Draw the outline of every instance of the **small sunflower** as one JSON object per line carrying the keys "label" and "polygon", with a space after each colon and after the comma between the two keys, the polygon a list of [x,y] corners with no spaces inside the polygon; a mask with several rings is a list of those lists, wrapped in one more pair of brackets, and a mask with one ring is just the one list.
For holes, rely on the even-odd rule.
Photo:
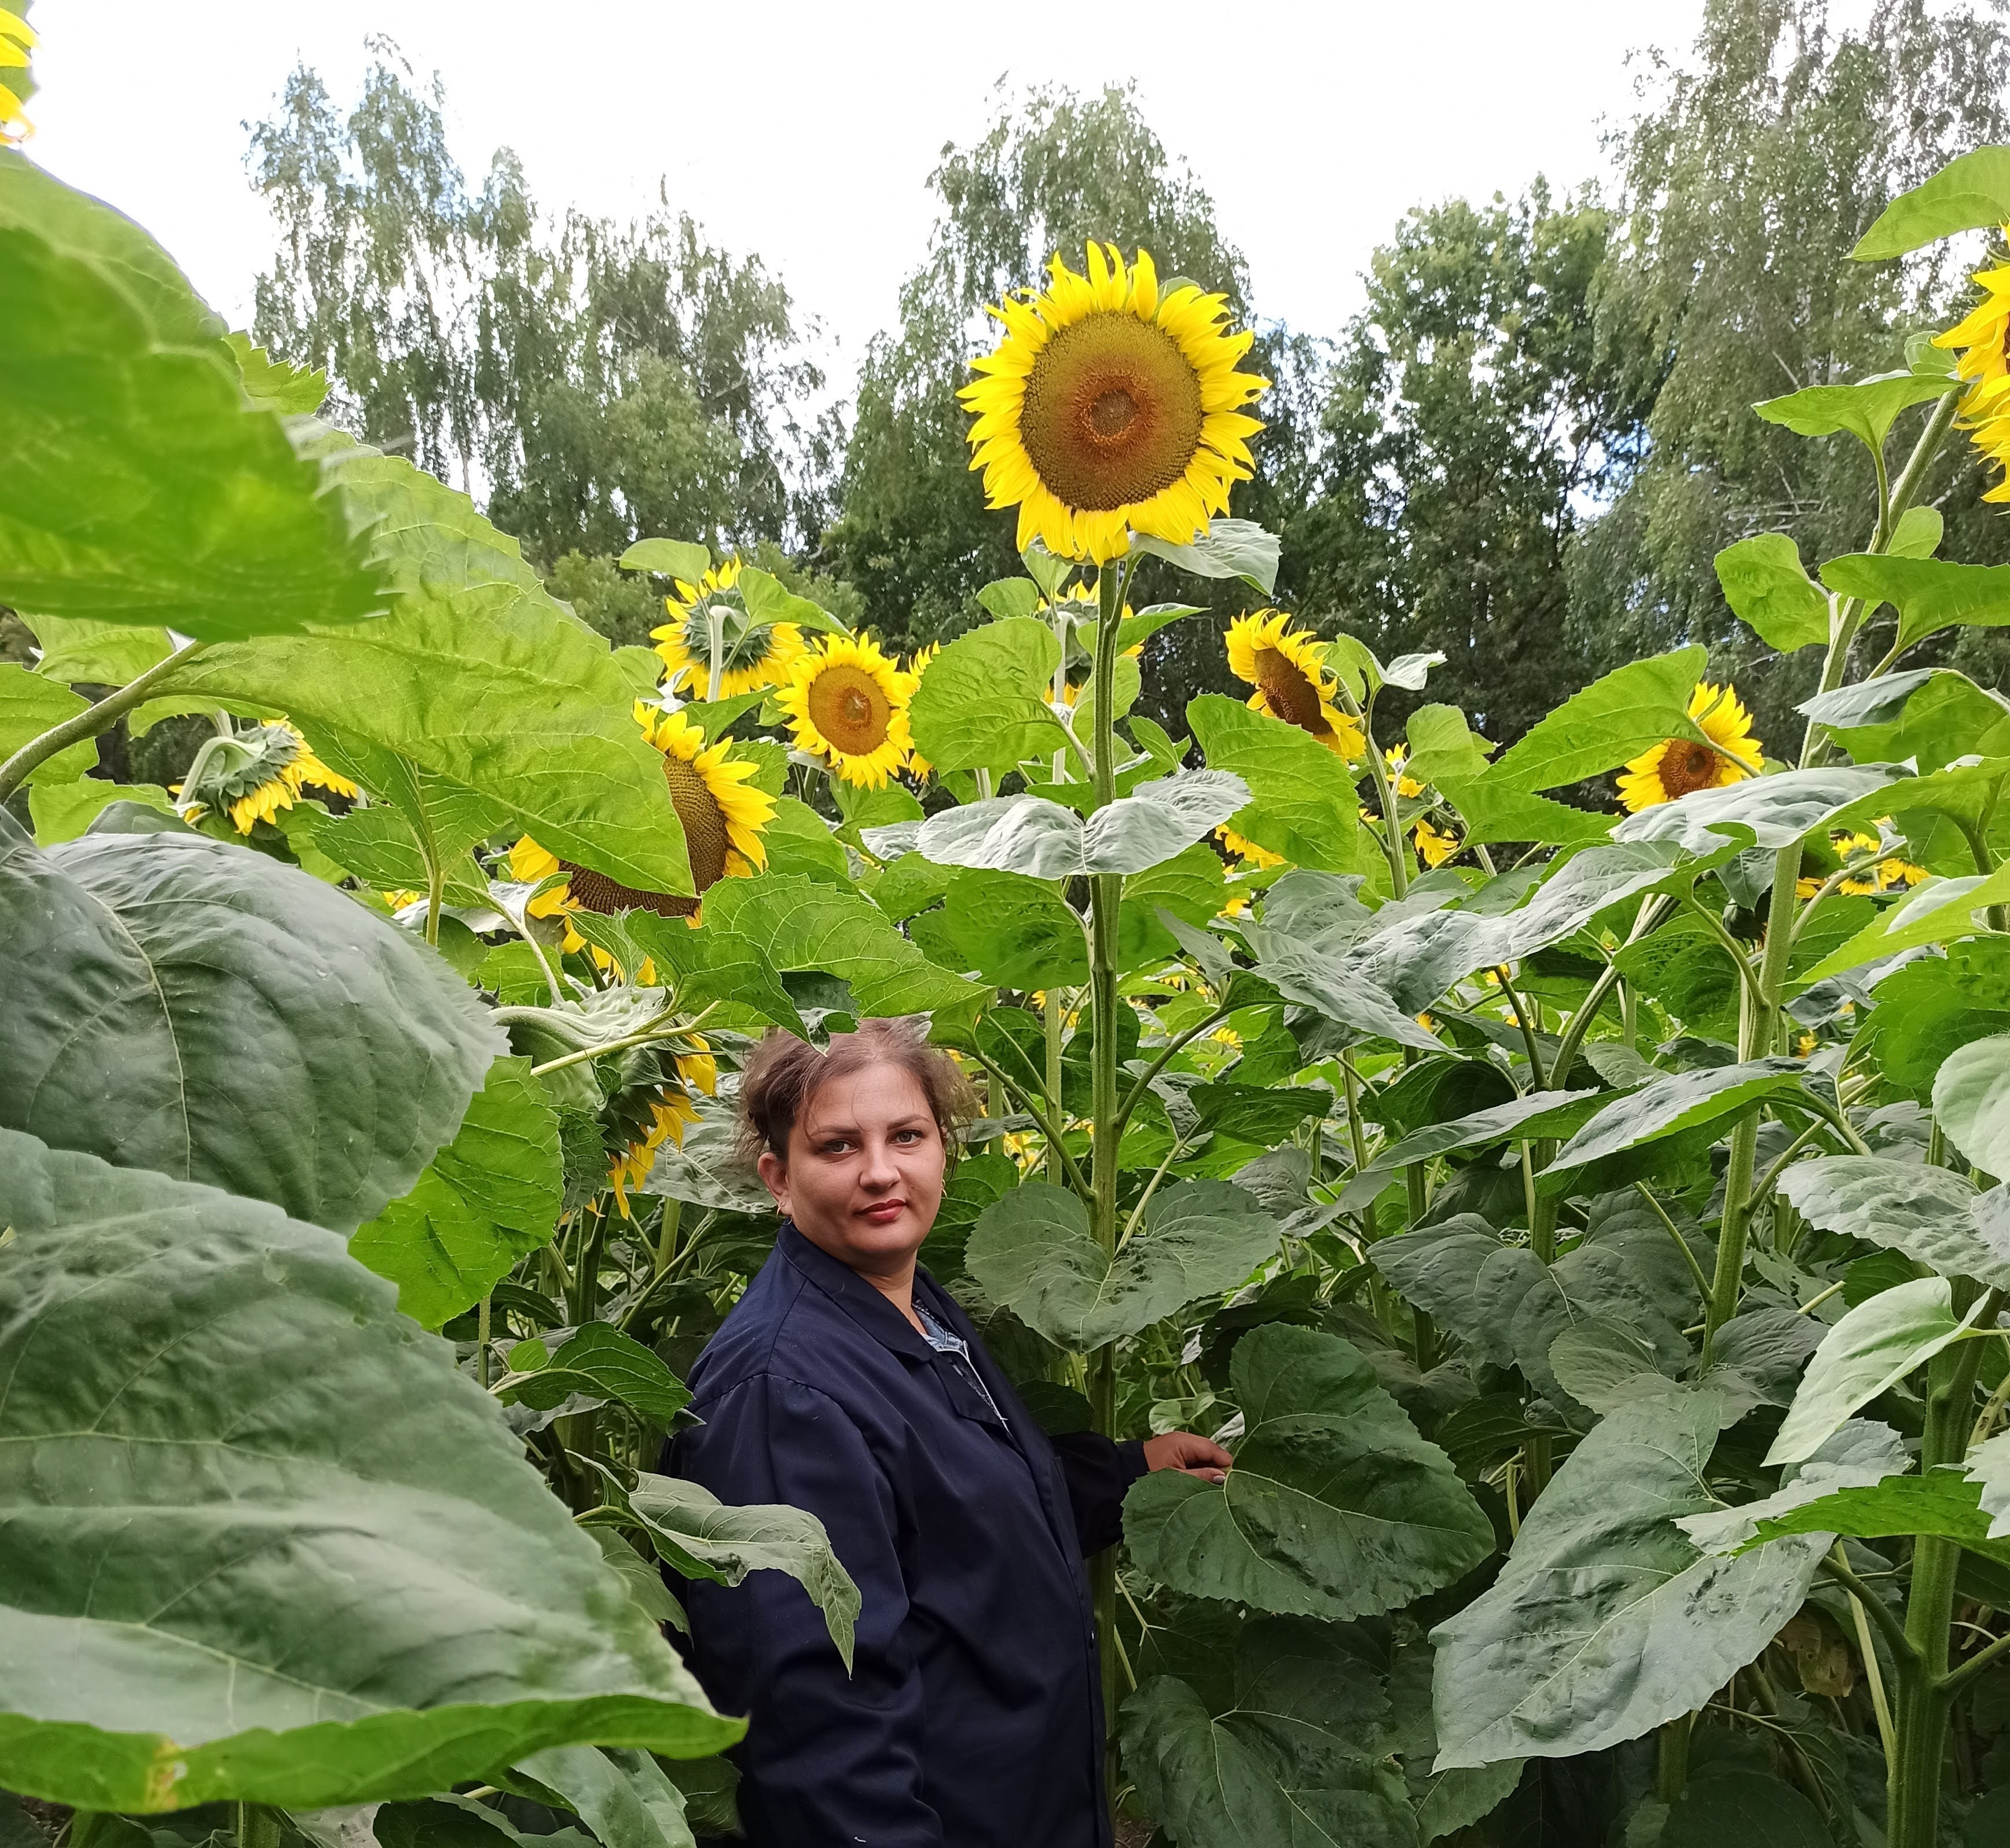
{"label": "small sunflower", "polygon": [[[28,71],[38,36],[25,19],[12,11],[0,9],[0,71]],[[33,86],[18,80],[14,84],[0,80],[0,146],[17,144],[33,134],[33,125],[25,114],[20,91]]]}
{"label": "small sunflower", "polygon": [[[1902,890],[1924,880],[1928,876],[1926,869],[1893,855],[1859,867],[1854,876],[1841,880],[1839,890],[1847,895],[1873,895]],[[1830,840],[1840,861],[1845,865],[1877,852],[1884,844],[1884,835],[1856,832],[1840,832],[1831,834]],[[1813,897],[1825,882],[1822,877],[1803,876],[1796,880],[1796,894],[1802,898]]]}
{"label": "small sunflower", "polygon": [[[1973,279],[1984,292],[1984,298],[1959,324],[1934,337],[1935,346],[1959,352],[1955,371],[1969,386],[1962,404],[1963,421],[1979,449],[2010,471],[2010,266],[2000,266],[1975,272]],[[1990,501],[2010,501],[2010,471],[2005,478],[1983,496]]]}
{"label": "small sunflower", "polygon": [[1298,727],[1348,761],[1359,758],[1365,747],[1359,722],[1334,705],[1337,684],[1325,666],[1325,645],[1305,631],[1292,629],[1284,613],[1271,609],[1237,617],[1227,630],[1226,642],[1230,670],[1256,689],[1246,702],[1250,708]]}
{"label": "small sunflower", "polygon": [[1632,812],[1677,799],[1696,791],[1727,786],[1757,774],[1761,766],[1762,749],[1753,734],[1751,716],[1731,688],[1699,682],[1689,701],[1688,713],[1720,750],[1692,739],[1671,738],[1654,746],[1627,764],[1617,784],[1621,801]]}
{"label": "small sunflower", "polygon": [[[775,798],[749,784],[758,766],[733,757],[726,739],[706,747],[702,728],[682,713],[668,713],[637,700],[633,714],[646,740],[660,752],[671,800],[684,830],[696,895],[689,897],[642,891],[624,887],[603,874],[560,859],[526,835],[510,851],[512,877],[530,884],[563,871],[566,882],[538,895],[527,908],[532,916],[552,917],[580,908],[605,915],[640,908],[669,917],[694,917],[703,893],[722,877],[747,876],[767,865],[763,832],[775,813]],[[570,952],[582,945],[569,922],[563,949]]]}
{"label": "small sunflower", "polygon": [[[941,643],[935,642],[926,645],[911,656],[907,671],[917,691],[929,666],[941,652]],[[911,749],[906,769],[918,781],[925,780],[932,774],[933,766],[918,751]]]}
{"label": "small sunflower", "polygon": [[1398,795],[1407,799],[1423,795],[1425,786],[1404,771],[1407,759],[1407,746],[1400,743],[1389,746],[1384,752],[1385,766]]}
{"label": "small sunflower", "polygon": [[[698,585],[675,580],[675,594],[664,600],[672,620],[651,632],[666,667],[664,688],[701,699],[708,697],[711,668],[710,615],[716,602],[722,602],[737,613],[744,613],[744,604],[737,588],[743,563],[737,555],[707,571]],[[728,638],[722,659],[719,698],[726,698],[783,683],[790,663],[803,646],[801,629],[794,624],[782,622],[748,628],[737,641]]]}
{"label": "small sunflower", "polygon": [[221,806],[240,833],[250,834],[259,821],[272,822],[280,812],[293,806],[310,784],[353,799],[361,794],[357,785],[322,762],[297,728],[282,718],[217,736],[201,747],[183,782],[174,789],[177,812],[192,822],[211,808]]}
{"label": "small sunflower", "polygon": [[1436,830],[1428,819],[1420,818],[1414,826],[1413,838],[1418,852],[1427,867],[1435,869],[1458,854],[1463,844],[1456,835]]}
{"label": "small sunflower", "polygon": [[881,787],[905,765],[911,747],[907,710],[918,681],[913,673],[903,672],[870,639],[848,635],[832,635],[801,652],[790,664],[788,679],[776,699],[792,722],[795,743],[804,752],[823,759],[831,773],[845,782],[866,787]]}
{"label": "small sunflower", "polygon": [[1223,824],[1215,828],[1215,834],[1229,853],[1257,868],[1265,869],[1284,864],[1284,856],[1271,851],[1245,838]]}
{"label": "small sunflower", "polygon": [[1102,563],[1125,553],[1131,530],[1184,545],[1206,532],[1212,517],[1227,512],[1231,485],[1252,474],[1248,441],[1262,425],[1241,411],[1269,382],[1234,369],[1252,343],[1251,333],[1228,332],[1227,298],[1184,282],[1162,293],[1152,259],[1142,250],[1128,268],[1115,247],[1088,244],[1085,275],[1054,257],[1044,293],[1010,296],[989,311],[1005,328],[997,350],[974,363],[979,377],[958,393],[974,419],[971,468],[982,470],[989,506],[1019,506],[1018,549],[1039,537],[1056,556]]}

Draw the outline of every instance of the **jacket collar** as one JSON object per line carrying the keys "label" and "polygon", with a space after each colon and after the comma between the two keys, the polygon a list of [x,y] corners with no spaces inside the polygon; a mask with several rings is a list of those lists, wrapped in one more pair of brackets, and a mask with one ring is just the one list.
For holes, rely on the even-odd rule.
{"label": "jacket collar", "polygon": [[777,1235],[776,1252],[834,1301],[865,1331],[889,1349],[905,1357],[933,1363],[936,1352],[883,1295],[847,1266],[808,1240],[790,1221],[784,1219]]}

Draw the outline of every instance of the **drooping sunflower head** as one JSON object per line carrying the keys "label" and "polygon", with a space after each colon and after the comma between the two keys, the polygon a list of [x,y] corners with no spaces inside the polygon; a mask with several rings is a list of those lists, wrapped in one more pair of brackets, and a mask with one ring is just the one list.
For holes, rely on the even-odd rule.
{"label": "drooping sunflower head", "polygon": [[15,145],[33,134],[33,125],[24,113],[24,99],[35,87],[29,75],[32,53],[39,39],[34,29],[16,12],[0,8],[0,146]]}
{"label": "drooping sunflower head", "polygon": [[1253,471],[1247,442],[1262,425],[1241,410],[1269,382],[1235,369],[1253,336],[1228,330],[1227,298],[1184,282],[1162,292],[1152,258],[1142,250],[1128,267],[1115,247],[1089,244],[1085,275],[1054,257],[1045,291],[1007,298],[989,311],[1005,329],[996,350],[974,363],[979,376],[959,393],[975,421],[968,437],[992,507],[1019,506],[1018,548],[1039,537],[1057,556],[1103,563],[1125,553],[1129,530],[1187,544],[1206,531],[1213,517],[1227,512],[1231,485]]}
{"label": "drooping sunflower head", "polygon": [[1266,869],[1284,864],[1284,856],[1273,852],[1242,837],[1223,823],[1213,831],[1229,854],[1258,869]]}
{"label": "drooping sunflower head", "polygon": [[900,670],[868,638],[829,634],[803,651],[790,664],[788,681],[776,698],[791,721],[795,744],[804,752],[822,758],[832,773],[846,783],[873,788],[882,787],[905,764],[911,746],[907,710],[918,681],[914,674]]}
{"label": "drooping sunflower head", "polygon": [[[759,766],[734,757],[728,740],[706,746],[702,729],[687,716],[637,700],[633,714],[646,740],[661,753],[669,796],[683,827],[696,896],[668,894],[628,888],[602,873],[561,860],[525,836],[517,843],[510,856],[513,876],[529,883],[563,871],[566,880],[534,898],[528,908],[534,916],[557,915],[577,908],[608,915],[638,908],[672,917],[694,917],[703,893],[722,877],[747,876],[767,865],[763,833],[775,813],[775,798],[751,784]],[[566,951],[581,947],[568,925]]]}
{"label": "drooping sunflower head", "polygon": [[744,627],[746,608],[738,586],[743,562],[735,555],[706,572],[698,585],[676,580],[673,594],[665,599],[669,621],[651,631],[666,666],[664,688],[701,699],[707,697],[711,677],[712,622],[716,615],[724,618],[718,698],[730,698],[782,683],[789,662],[802,647],[801,630],[794,624],[784,622]]}
{"label": "drooping sunflower head", "polygon": [[1230,670],[1255,689],[1246,702],[1252,709],[1298,727],[1346,759],[1358,759],[1365,748],[1360,723],[1335,705],[1336,684],[1325,665],[1325,645],[1306,632],[1291,628],[1287,617],[1272,609],[1236,617],[1230,627],[1226,638]]}
{"label": "drooping sunflower head", "polygon": [[1712,744],[1691,738],[1671,738],[1654,746],[1627,764],[1617,784],[1622,805],[1634,812],[1678,799],[1696,791],[1726,786],[1758,773],[1762,766],[1762,750],[1752,730],[1752,718],[1731,687],[1699,683],[1686,709]]}
{"label": "drooping sunflower head", "polygon": [[[1973,279],[1983,293],[1983,298],[1961,322],[1934,337],[1934,345],[1958,352],[1955,371],[1969,386],[1962,404],[1962,421],[1970,430],[1977,447],[2010,470],[2010,265],[1977,271]],[[1986,500],[2010,501],[2010,473],[1984,495]]]}
{"label": "drooping sunflower head", "polygon": [[238,729],[206,741],[176,793],[177,812],[191,821],[214,808],[224,810],[239,833],[249,834],[260,821],[272,822],[280,812],[293,806],[310,784],[354,799],[360,793],[357,785],[322,762],[297,728],[283,718]]}

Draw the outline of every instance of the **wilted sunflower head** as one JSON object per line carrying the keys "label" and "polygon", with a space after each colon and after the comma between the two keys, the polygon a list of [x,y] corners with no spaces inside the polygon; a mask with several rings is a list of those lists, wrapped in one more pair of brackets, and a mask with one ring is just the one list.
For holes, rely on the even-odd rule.
{"label": "wilted sunflower head", "polygon": [[1231,671],[1256,689],[1246,702],[1252,709],[1299,727],[1348,760],[1360,758],[1365,748],[1360,723],[1334,705],[1337,685],[1324,664],[1325,645],[1308,633],[1292,629],[1284,613],[1271,609],[1240,617],[1233,620],[1225,638]]}
{"label": "wilted sunflower head", "polygon": [[804,752],[822,759],[832,773],[848,784],[877,788],[904,766],[911,746],[907,710],[918,680],[914,674],[902,671],[868,638],[830,634],[802,652],[790,665],[788,681],[776,698],[791,721],[795,744]]}
{"label": "wilted sunflower head", "polygon": [[1717,748],[1694,738],[1670,738],[1626,764],[1617,784],[1622,804],[1632,812],[1678,799],[1697,790],[1727,786],[1758,773],[1762,766],[1762,751],[1752,731],[1752,717],[1731,688],[1699,682],[1689,699],[1687,712]]}
{"label": "wilted sunflower head", "polygon": [[[512,875],[528,883],[563,870],[566,880],[531,901],[531,915],[556,915],[577,908],[609,915],[637,908],[671,917],[694,917],[703,893],[723,877],[745,876],[766,865],[764,831],[775,813],[775,798],[751,784],[759,766],[734,758],[728,740],[706,746],[702,729],[687,716],[637,701],[633,714],[646,740],[662,754],[666,784],[684,830],[695,895],[666,894],[627,887],[601,872],[559,859],[526,836],[511,851]],[[569,926],[566,950],[580,947]]]}
{"label": "wilted sunflower head", "polygon": [[176,793],[177,812],[190,821],[216,808],[226,812],[237,832],[249,834],[260,821],[272,822],[279,812],[293,806],[305,787],[313,785],[353,799],[360,793],[357,785],[322,762],[297,728],[283,718],[231,730],[205,741]]}
{"label": "wilted sunflower head", "polygon": [[1231,484],[1252,473],[1247,442],[1262,425],[1241,411],[1269,382],[1234,370],[1253,336],[1228,332],[1227,297],[1182,282],[1162,293],[1152,258],[1142,250],[1128,268],[1114,247],[1088,245],[1086,274],[1077,274],[1056,255],[1044,292],[1007,298],[989,310],[1006,330],[996,350],[974,363],[979,377],[958,394],[975,421],[968,436],[991,506],[1019,506],[1018,548],[1039,537],[1056,556],[1103,563],[1124,554],[1131,529],[1184,545],[1206,532],[1212,517],[1227,511]]}
{"label": "wilted sunflower head", "polygon": [[744,600],[737,588],[743,563],[737,555],[707,571],[697,585],[675,580],[674,593],[664,600],[671,620],[651,631],[666,668],[664,688],[700,699],[708,698],[712,660],[712,621],[715,613],[726,616],[727,632],[723,635],[718,698],[725,698],[777,684],[785,677],[787,664],[803,645],[798,625],[784,622],[739,628],[745,619]]}

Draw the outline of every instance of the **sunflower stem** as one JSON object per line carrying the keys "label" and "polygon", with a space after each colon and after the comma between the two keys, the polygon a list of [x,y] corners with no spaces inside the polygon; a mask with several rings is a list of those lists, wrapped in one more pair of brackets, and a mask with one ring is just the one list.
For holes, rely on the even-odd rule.
{"label": "sunflower stem", "polygon": [[125,714],[151,698],[175,670],[211,645],[206,641],[191,641],[126,685],[21,746],[0,766],[0,802],[5,802],[36,769],[70,745],[102,734]]}

